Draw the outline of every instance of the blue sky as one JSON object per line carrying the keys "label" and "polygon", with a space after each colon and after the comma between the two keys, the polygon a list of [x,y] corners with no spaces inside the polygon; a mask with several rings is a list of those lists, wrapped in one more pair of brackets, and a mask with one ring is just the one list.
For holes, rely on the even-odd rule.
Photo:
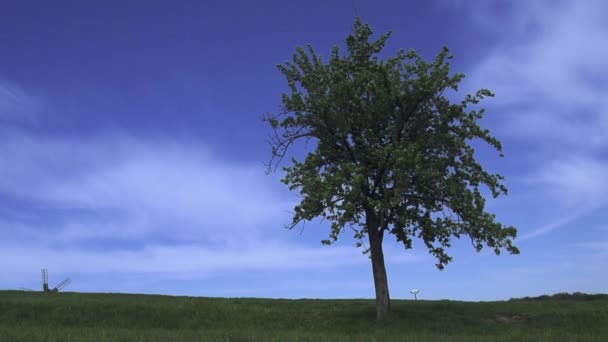
{"label": "blue sky", "polygon": [[[491,171],[505,174],[510,196],[489,201],[488,208],[505,224],[518,226],[520,255],[496,257],[489,249],[477,254],[468,240],[455,241],[451,253],[455,260],[440,272],[421,243],[406,251],[391,238],[384,240],[392,298],[410,298],[409,289],[420,288],[420,299],[490,300],[558,292],[608,292],[608,230],[608,96],[608,23],[601,17],[608,9],[604,1],[373,1],[349,0],[294,2],[278,1],[99,1],[2,1],[0,14],[0,289],[40,288],[40,267],[49,268],[51,286],[68,276],[74,280],[68,290],[87,292],[126,292],[235,297],[332,298],[373,298],[371,265],[347,232],[333,247],[320,245],[329,232],[328,223],[316,221],[290,232],[283,228],[298,197],[279,182],[281,174],[265,175],[263,163],[271,156],[265,140],[270,131],[260,119],[263,113],[277,111],[286,83],[275,65],[288,60],[297,45],[311,44],[325,56],[350,33],[356,10],[376,33],[394,32],[383,54],[413,48],[430,59],[446,44],[456,56],[452,69],[467,74],[459,96],[485,86],[497,95],[484,103],[488,113],[483,122],[504,144],[505,159],[480,145],[477,158]],[[301,156],[307,151],[299,145],[293,153]]]}

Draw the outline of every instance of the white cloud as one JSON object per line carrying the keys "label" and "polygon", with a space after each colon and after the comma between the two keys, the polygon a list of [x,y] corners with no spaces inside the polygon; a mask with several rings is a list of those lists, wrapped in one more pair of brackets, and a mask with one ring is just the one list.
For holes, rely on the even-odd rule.
{"label": "white cloud", "polygon": [[556,0],[539,0],[535,1],[519,0],[504,1],[498,0],[449,0],[437,3],[441,6],[450,8],[461,9],[474,24],[484,30],[491,33],[496,36],[502,36],[504,39],[506,33],[510,35],[527,35],[532,34],[534,30],[547,24],[547,16],[540,15],[548,9],[558,4]]}
{"label": "white cloud", "polygon": [[568,159],[559,159],[548,163],[544,166],[535,174],[530,176],[527,181],[530,186],[538,184],[542,185],[554,196],[562,201],[572,205],[581,204],[587,206],[596,206],[604,204],[608,195],[608,161],[605,161],[591,157],[577,156],[573,156]]}
{"label": "white cloud", "polygon": [[[16,261],[0,265],[1,273],[32,271],[44,265],[59,272],[156,272],[197,275],[218,271],[292,269],[334,267],[369,262],[354,245],[325,247],[290,241],[295,233],[281,227],[291,219],[287,212],[294,205],[275,176],[266,176],[262,164],[251,165],[223,160],[214,155],[202,144],[195,142],[136,140],[122,136],[92,138],[88,140],[70,140],[5,132],[0,139],[0,150],[5,161],[0,166],[0,193],[35,203],[37,208],[32,210],[33,217],[20,217],[0,220],[0,231],[4,235],[0,250],[0,259]],[[400,264],[424,259],[393,248],[387,248],[387,262]],[[45,217],[54,211],[62,213],[60,220],[44,222]],[[68,214],[84,210],[88,215]]]}
{"label": "white cloud", "polygon": [[[608,26],[601,13],[608,11],[608,5],[602,1],[556,2],[514,2],[517,16],[508,17],[501,25],[494,25],[508,30],[505,39],[473,73],[472,83],[485,85],[496,92],[495,104],[515,106],[504,116],[509,129],[513,133],[526,132],[539,139],[553,139],[571,135],[573,131],[577,133],[579,140],[572,143],[593,143],[599,145],[608,144],[608,99],[605,95],[608,85],[608,45],[604,43],[608,32]],[[511,30],[522,17],[538,23],[534,32],[520,32]],[[522,105],[527,108],[522,111]]]}
{"label": "white cloud", "polygon": [[57,250],[40,245],[2,246],[0,256],[6,261],[18,255],[17,263],[4,263],[1,270],[5,274],[36,270],[43,265],[57,272],[98,273],[145,273],[154,272],[183,274],[190,273],[194,276],[199,276],[203,273],[222,271],[247,270],[297,269],[326,267],[363,262],[364,258],[354,258],[356,252],[354,248],[330,248],[297,246],[270,242],[265,248],[261,246],[238,248],[213,248],[197,245],[151,245],[139,250],[121,250],[113,251],[78,249]]}
{"label": "white cloud", "polygon": [[[169,226],[174,226],[167,233],[173,235],[196,235],[203,232],[211,239],[219,239],[247,232],[252,234],[270,224],[281,227],[281,222],[287,220],[286,211],[292,208],[290,200],[279,191],[280,185],[275,177],[265,176],[262,164],[250,165],[225,161],[211,154],[204,145],[194,142],[154,141],[138,141],[124,137],[105,137],[88,140],[67,140],[6,133],[0,139],[0,152],[5,160],[0,166],[0,191],[17,197],[41,201],[51,208],[76,208],[101,212],[116,212],[115,218],[106,224],[98,221],[89,229],[93,235],[98,235],[97,225],[107,225],[110,230],[137,233],[159,229],[154,233],[162,233]],[[70,225],[82,234],[90,222],[78,223]]]}
{"label": "white cloud", "polygon": [[[71,272],[76,273],[147,273],[151,272],[181,274],[189,274],[194,277],[216,272],[228,272],[242,270],[286,270],[335,268],[339,266],[358,265],[367,265],[370,261],[361,254],[361,250],[350,246],[306,246],[278,240],[269,240],[262,244],[253,246],[213,247],[192,244],[188,245],[167,245],[153,244],[139,250],[93,250],[84,248],[54,249],[41,244],[29,245],[0,244],[0,257],[4,260],[15,260],[15,263],[2,263],[0,270],[3,274],[31,272],[44,266],[61,273]],[[388,252],[401,254],[387,257],[387,263],[398,264],[417,262],[425,258],[415,254],[403,255],[403,250]]]}
{"label": "white cloud", "polygon": [[598,208],[596,207],[583,207],[583,208],[565,215],[551,222],[524,234],[517,238],[517,241],[523,241],[543,235],[565,226],[575,221],[592,212]]}
{"label": "white cloud", "polygon": [[546,224],[522,235],[518,240],[522,241],[549,233],[572,223],[590,214],[608,204],[608,162],[591,157],[574,156],[569,159],[563,158],[548,162],[527,178],[526,182],[532,191],[538,188],[542,189],[542,193],[550,199],[544,203],[548,205],[559,204],[555,208],[557,218]]}
{"label": "white cloud", "polygon": [[[492,101],[493,111],[501,114],[493,119],[500,136],[525,142],[528,147],[519,153],[521,158],[529,161],[521,173],[531,201],[537,206],[552,206],[556,211],[556,219],[523,235],[520,240],[530,239],[556,230],[586,215],[605,204],[608,196],[608,162],[600,154],[608,143],[608,89],[608,46],[605,42],[608,32],[608,24],[602,15],[608,11],[608,3],[598,0],[588,1],[514,1],[507,4],[499,1],[475,1],[469,13],[473,22],[496,37],[494,48],[474,70],[467,84],[488,87],[497,94]],[[456,6],[463,6],[466,2],[457,2]],[[508,10],[498,10],[506,5]]]}

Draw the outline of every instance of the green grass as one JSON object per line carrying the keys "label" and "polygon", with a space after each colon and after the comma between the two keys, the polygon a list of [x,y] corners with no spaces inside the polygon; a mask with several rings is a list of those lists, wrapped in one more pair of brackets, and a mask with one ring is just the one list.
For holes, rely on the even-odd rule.
{"label": "green grass", "polygon": [[0,341],[273,341],[522,341],[608,341],[608,297],[574,296],[548,297],[543,300],[527,299],[496,302],[421,301],[392,300],[392,318],[386,322],[375,323],[374,300],[293,300],[208,298],[118,294],[42,293],[36,292],[0,291]]}

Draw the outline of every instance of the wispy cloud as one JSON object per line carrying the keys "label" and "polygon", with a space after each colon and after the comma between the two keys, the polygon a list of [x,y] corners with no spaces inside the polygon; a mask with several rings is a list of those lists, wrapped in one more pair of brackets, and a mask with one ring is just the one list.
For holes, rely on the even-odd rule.
{"label": "wispy cloud", "polygon": [[608,196],[608,162],[601,159],[588,156],[579,155],[577,156],[567,156],[549,162],[537,171],[536,174],[530,175],[526,180],[529,186],[533,186],[538,184],[545,187],[551,195],[570,205],[582,204],[586,206],[595,207],[600,206],[606,203]]}
{"label": "wispy cloud", "polygon": [[[608,32],[608,25],[601,14],[608,11],[606,2],[593,0],[576,2],[520,1],[505,3],[497,1],[478,1],[472,7],[471,18],[483,29],[496,35],[497,43],[472,73],[469,84],[486,86],[497,93],[492,110],[501,114],[493,118],[500,136],[526,144],[527,148],[517,156],[526,162],[522,164],[521,178],[527,190],[538,205],[555,206],[557,219],[522,235],[521,240],[537,237],[556,230],[586,215],[605,204],[608,193],[607,180],[608,161],[602,151],[608,143],[608,84],[608,47],[604,42]],[[565,209],[571,214],[561,215],[558,211]]]}
{"label": "wispy cloud", "polygon": [[15,122],[30,122],[34,121],[41,107],[40,101],[26,94],[21,88],[16,85],[5,82],[0,79],[0,120],[5,120]]}
{"label": "wispy cloud", "polygon": [[[264,174],[262,165],[248,165],[227,161],[212,155],[204,145],[194,142],[156,141],[140,141],[125,137],[99,137],[87,141],[28,136],[23,134],[7,134],[0,138],[0,149],[5,161],[0,167],[0,191],[15,197],[39,201],[49,208],[62,209],[68,208],[113,213],[113,224],[122,223],[116,229],[124,229],[123,233],[129,234],[128,223],[137,223],[137,233],[144,231],[175,236],[180,234],[195,235],[203,233],[210,238],[228,237],[245,230],[252,234],[261,229],[266,224],[284,219],[286,211],[291,208],[291,204],[271,182],[276,181]],[[174,227],[167,231],[168,226]],[[115,221],[122,218],[122,222]]]}
{"label": "wispy cloud", "polygon": [[[145,273],[154,272],[196,277],[211,273],[250,270],[274,270],[329,269],[351,265],[366,265],[370,262],[356,249],[351,246],[307,246],[274,239],[255,245],[211,247],[199,244],[166,245],[158,244],[149,245],[140,250],[99,250],[83,248],[54,249],[41,244],[17,245],[2,243],[0,255],[4,260],[14,260],[15,262],[3,263],[0,269],[4,274],[13,273],[27,273],[45,266],[60,272],[95,273]],[[422,261],[424,257],[412,254],[407,256],[387,257],[387,263],[400,264]]]}
{"label": "wispy cloud", "polygon": [[534,229],[518,237],[517,241],[523,241],[540,236],[558,229],[563,227],[574,222],[578,219],[589,214],[597,209],[597,207],[585,207],[581,209],[564,216],[560,217],[556,220],[542,226]]}
{"label": "wispy cloud", "polygon": [[176,246],[158,245],[150,245],[141,250],[106,251],[102,250],[87,250],[83,248],[75,248],[58,250],[39,245],[21,246],[3,245],[0,254],[4,260],[10,260],[10,256],[19,256],[17,263],[4,263],[2,269],[4,273],[21,273],[39,269],[42,264],[59,272],[98,273],[143,273],[152,272],[186,274],[190,273],[193,278],[205,273],[221,271],[228,272],[239,270],[262,270],[316,268],[364,262],[363,258],[353,258],[355,250],[351,248],[321,248],[297,246],[270,242],[264,247],[260,246],[240,248],[215,248],[198,245],[180,245]]}
{"label": "wispy cloud", "polygon": [[[39,268],[42,263],[61,272],[160,272],[180,274],[195,274],[233,270],[327,268],[355,264],[365,264],[369,261],[353,246],[311,246],[293,239],[294,232],[283,230],[281,226],[289,221],[293,202],[275,178],[265,175],[262,164],[249,165],[220,158],[201,142],[185,141],[137,140],[123,136],[103,136],[86,140],[33,136],[22,133],[7,132],[0,139],[0,151],[6,161],[0,165],[0,194],[36,204],[31,217],[4,219],[0,222],[3,241],[0,245],[0,258],[7,260],[19,255],[16,264],[2,263],[1,272],[17,272]],[[388,263],[404,263],[421,260],[419,255],[405,254],[400,250],[393,255],[387,252]],[[51,220],[54,212],[61,213],[59,220]]]}
{"label": "wispy cloud", "polygon": [[[608,46],[603,43],[608,33],[608,26],[600,13],[604,13],[608,8],[604,1],[560,2],[512,2],[517,15],[507,16],[493,25],[504,29],[509,28],[503,42],[475,70],[472,83],[491,87],[497,94],[496,103],[507,106],[503,110],[508,132],[528,135],[540,141],[547,140],[571,143],[577,145],[603,145],[608,143],[608,100],[605,95],[608,85]],[[510,28],[522,26],[521,19],[535,23],[528,32],[521,32]],[[578,140],[572,138],[572,134],[577,134]]]}

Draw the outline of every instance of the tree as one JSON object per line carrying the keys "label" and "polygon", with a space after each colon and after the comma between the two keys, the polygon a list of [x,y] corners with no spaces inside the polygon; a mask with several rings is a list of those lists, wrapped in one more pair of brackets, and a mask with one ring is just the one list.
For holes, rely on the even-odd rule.
{"label": "tree", "polygon": [[321,242],[328,245],[336,241],[347,225],[353,229],[358,247],[364,246],[365,235],[369,243],[364,253],[370,253],[376,294],[377,320],[384,320],[390,312],[390,299],[382,245],[385,234],[392,234],[407,249],[411,249],[413,239],[420,238],[437,261],[436,265],[440,270],[452,260],[446,252],[452,237],[469,236],[476,251],[480,251],[484,244],[499,254],[503,248],[512,254],[520,253],[511,241],[517,234],[516,228],[497,223],[494,215],[484,210],[485,200],[479,186],[486,186],[494,197],[508,193],[501,175],[488,173],[474,158],[474,150],[468,143],[474,139],[480,139],[492,146],[503,156],[501,143],[476,122],[484,116],[484,110],[467,109],[493,93],[484,88],[456,103],[450,102],[444,93],[451,90],[456,92],[464,74],[450,75],[450,61],[453,57],[445,46],[432,63],[425,62],[416,51],[399,50],[395,56],[381,61],[378,56],[390,36],[390,32],[371,42],[372,30],[357,17],[353,32],[346,38],[347,54],[341,57],[338,46],[334,47],[327,63],[310,47],[297,47],[293,60],[277,66],[287,80],[290,92],[282,94],[282,110],[277,115],[269,114],[263,118],[274,129],[271,138],[272,154],[267,172],[275,171],[295,141],[314,139],[316,148],[302,162],[292,158],[293,165],[282,167],[286,174],[282,180],[291,190],[298,190],[303,199],[295,206],[293,219],[288,228],[293,228],[300,223],[320,217],[331,222],[330,238]]}

